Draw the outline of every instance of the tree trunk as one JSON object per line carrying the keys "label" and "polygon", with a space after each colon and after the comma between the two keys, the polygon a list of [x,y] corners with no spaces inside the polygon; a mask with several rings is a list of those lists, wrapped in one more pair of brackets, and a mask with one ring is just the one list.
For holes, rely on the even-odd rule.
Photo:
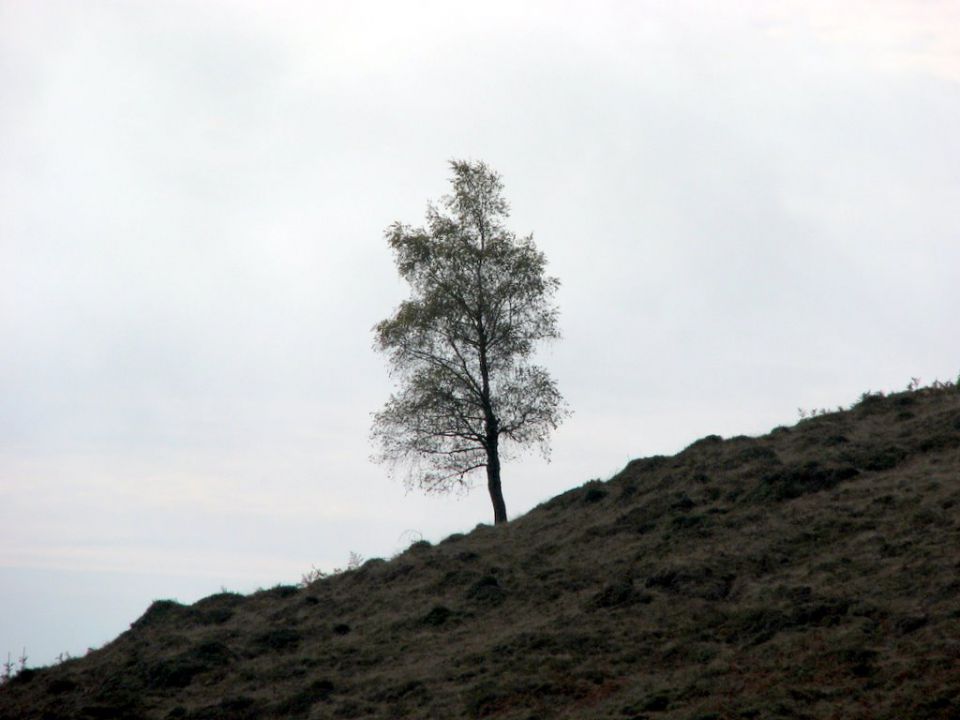
{"label": "tree trunk", "polygon": [[488,340],[484,320],[485,304],[482,271],[483,250],[485,246],[485,235],[481,222],[480,227],[481,253],[477,267],[477,283],[480,311],[476,319],[478,339],[478,350],[481,379],[481,398],[484,414],[484,424],[486,439],[485,446],[487,458],[486,466],[489,492],[494,511],[494,525],[507,522],[507,514],[501,486],[498,442],[499,438],[499,421],[494,413],[491,397],[489,371],[487,356]]}
{"label": "tree trunk", "polygon": [[488,488],[494,511],[494,525],[506,522],[507,518],[505,503],[502,492],[500,476],[500,464],[497,437],[493,437],[492,442],[488,442],[487,453],[488,458],[487,469]]}

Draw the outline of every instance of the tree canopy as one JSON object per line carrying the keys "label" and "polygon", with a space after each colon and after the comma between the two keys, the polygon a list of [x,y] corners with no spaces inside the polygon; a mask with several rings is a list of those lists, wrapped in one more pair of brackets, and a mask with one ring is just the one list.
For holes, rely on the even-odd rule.
{"label": "tree canopy", "polygon": [[398,388],[375,416],[372,435],[379,449],[376,459],[404,467],[406,483],[428,491],[445,491],[468,485],[473,472],[485,467],[496,524],[507,520],[500,475],[501,442],[520,448],[534,445],[547,455],[549,434],[566,415],[565,403],[548,371],[530,361],[538,342],[559,339],[556,308],[552,301],[560,281],[546,274],[546,259],[530,235],[519,238],[504,225],[509,213],[499,175],[482,162],[452,161],[452,193],[428,207],[425,226],[413,227],[396,221],[385,230],[400,276],[410,285],[410,297],[374,328],[376,347],[387,356]]}

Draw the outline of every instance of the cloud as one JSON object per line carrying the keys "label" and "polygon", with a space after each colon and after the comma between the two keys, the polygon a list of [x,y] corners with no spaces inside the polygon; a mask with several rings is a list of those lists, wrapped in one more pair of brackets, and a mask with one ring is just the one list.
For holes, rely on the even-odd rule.
{"label": "cloud", "polygon": [[841,51],[854,62],[863,63],[886,72],[928,75],[954,82],[960,81],[960,7],[948,0],[921,1],[917,0],[857,0],[839,3],[816,0],[812,2],[790,2],[764,5],[761,11],[769,24],[766,30],[779,38],[801,31],[809,32],[836,51]]}
{"label": "cloud", "polygon": [[293,582],[310,567],[298,565],[289,553],[266,554],[246,551],[241,558],[232,550],[214,551],[204,548],[185,553],[181,547],[172,552],[149,545],[119,546],[111,541],[102,545],[79,545],[73,544],[38,546],[34,544],[6,547],[0,552],[0,568],[38,568],[89,572],[132,573],[146,573],[171,576],[210,577],[213,572],[221,578],[245,582],[265,577],[285,578]]}

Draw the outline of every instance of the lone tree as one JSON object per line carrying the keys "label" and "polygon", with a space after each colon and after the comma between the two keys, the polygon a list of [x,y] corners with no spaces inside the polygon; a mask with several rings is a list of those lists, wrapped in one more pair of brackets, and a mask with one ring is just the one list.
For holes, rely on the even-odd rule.
{"label": "lone tree", "polygon": [[395,221],[385,232],[402,278],[409,283],[412,292],[391,317],[375,325],[376,347],[386,354],[399,387],[374,419],[372,436],[380,448],[376,460],[406,467],[406,483],[432,493],[468,486],[470,473],[484,467],[496,523],[506,522],[507,514],[501,487],[501,447],[504,440],[518,446],[538,445],[545,456],[549,453],[548,435],[566,415],[564,402],[547,370],[530,362],[537,341],[559,339],[556,308],[551,301],[560,281],[545,274],[546,260],[529,235],[520,239],[503,225],[509,214],[499,175],[482,162],[452,161],[452,193],[427,209],[426,227],[412,227]]}

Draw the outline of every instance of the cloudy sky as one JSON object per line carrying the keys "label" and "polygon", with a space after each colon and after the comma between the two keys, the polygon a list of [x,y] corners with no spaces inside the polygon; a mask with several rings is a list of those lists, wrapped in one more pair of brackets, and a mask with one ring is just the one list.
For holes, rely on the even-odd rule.
{"label": "cloudy sky", "polygon": [[0,0],[0,656],[26,649],[32,665],[101,645],[126,628],[156,598],[190,602],[224,587],[245,592],[344,564],[350,552],[388,557],[419,536],[433,541],[492,519],[486,491],[440,498],[409,494],[369,460],[369,419],[391,392],[384,361],[373,352],[371,328],[405,297],[382,233],[392,221],[421,222],[427,202],[447,192],[450,158],[482,159],[502,173],[516,233],[532,233],[563,285],[558,296],[564,339],[541,353],[575,413],[554,437],[551,464],[534,455],[504,467],[505,494],[511,517],[588,478],[608,477],[633,457],[677,451],[703,434],[758,434],[797,420],[797,409],[851,404],[864,390],[902,389],[911,379],[954,379],[960,371],[960,133],[960,5],[953,1],[601,2],[59,2]]}

